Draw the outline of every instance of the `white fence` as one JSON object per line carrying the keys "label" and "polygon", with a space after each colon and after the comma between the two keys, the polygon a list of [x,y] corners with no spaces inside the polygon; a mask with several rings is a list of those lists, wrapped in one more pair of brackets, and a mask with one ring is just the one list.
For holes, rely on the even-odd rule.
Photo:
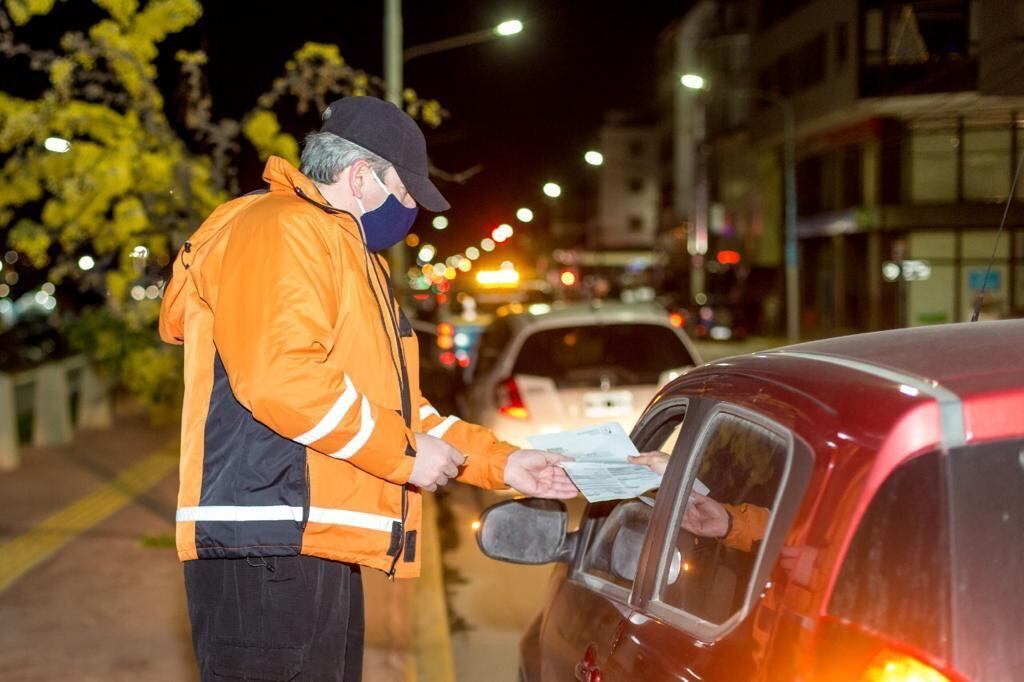
{"label": "white fence", "polygon": [[[32,415],[31,445],[41,447],[67,444],[72,441],[75,428],[110,428],[112,421],[112,407],[108,388],[83,356],[77,356],[14,374],[0,373],[0,470],[16,469],[20,461],[18,423],[21,416]],[[74,396],[77,415],[72,424],[72,400]]]}

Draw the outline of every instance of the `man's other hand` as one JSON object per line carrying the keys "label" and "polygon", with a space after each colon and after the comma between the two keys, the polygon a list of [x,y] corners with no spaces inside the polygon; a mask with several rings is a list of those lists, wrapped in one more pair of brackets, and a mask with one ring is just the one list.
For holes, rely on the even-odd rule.
{"label": "man's other hand", "polygon": [[504,472],[504,480],[506,484],[528,496],[552,499],[572,499],[578,494],[578,490],[558,463],[565,461],[571,461],[571,457],[538,450],[519,450],[512,453],[508,458]]}
{"label": "man's other hand", "polygon": [[669,455],[663,453],[658,451],[654,451],[627,457],[630,463],[649,467],[655,473],[659,475],[664,476],[669,460]]}
{"label": "man's other hand", "polygon": [[692,492],[681,524],[684,529],[698,536],[712,538],[722,538],[728,534],[729,526],[729,513],[719,502],[698,493]]}
{"label": "man's other hand", "polygon": [[434,492],[438,487],[442,487],[458,475],[458,468],[464,464],[466,459],[460,452],[443,440],[426,434],[415,434],[417,447],[417,454],[409,482],[422,490]]}

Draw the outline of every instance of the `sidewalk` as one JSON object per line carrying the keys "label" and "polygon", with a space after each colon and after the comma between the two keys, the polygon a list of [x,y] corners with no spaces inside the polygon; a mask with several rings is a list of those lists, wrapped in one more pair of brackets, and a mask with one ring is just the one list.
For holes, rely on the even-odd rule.
{"label": "sidewalk", "polygon": [[[0,680],[36,681],[66,679],[89,681],[196,681],[180,564],[173,549],[173,522],[177,481],[177,428],[154,429],[138,418],[120,419],[112,431],[80,433],[72,447],[25,451],[20,469],[0,475],[0,497],[4,508],[0,533]],[[369,681],[404,681],[415,677],[410,614],[416,586],[408,581],[389,583],[381,573],[364,572],[367,607],[367,645],[363,678]]]}

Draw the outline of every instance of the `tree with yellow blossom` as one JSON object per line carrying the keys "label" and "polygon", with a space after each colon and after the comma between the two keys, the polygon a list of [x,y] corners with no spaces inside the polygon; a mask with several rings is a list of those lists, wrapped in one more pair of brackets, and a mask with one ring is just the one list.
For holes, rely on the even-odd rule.
{"label": "tree with yellow blossom", "polygon": [[[91,356],[114,383],[131,391],[158,417],[172,416],[180,400],[180,349],[159,344],[155,331],[164,276],[179,245],[217,205],[238,193],[235,165],[244,145],[251,145],[264,159],[273,153],[297,162],[299,146],[295,137],[281,128],[276,112],[289,105],[300,114],[319,111],[335,96],[380,93],[384,82],[347,64],[336,45],[309,43],[301,46],[242,121],[212,118],[212,94],[204,89],[204,53],[179,51],[176,56],[186,101],[182,137],[169,119],[164,97],[156,83],[156,63],[162,41],[199,21],[203,10],[197,0],[92,0],[106,15],[92,26],[62,35],[57,49],[39,50],[19,40],[19,29],[54,9],[54,0],[5,0],[0,13],[0,53],[6,75],[15,72],[45,74],[47,83],[32,99],[0,91],[0,225],[7,248],[18,254],[17,268],[46,272],[46,279],[80,303],[72,313],[58,309],[58,320],[74,346]],[[438,126],[447,114],[436,101],[420,99],[413,91],[405,91],[406,111],[428,126]],[[9,264],[3,275],[17,282],[16,268]]]}

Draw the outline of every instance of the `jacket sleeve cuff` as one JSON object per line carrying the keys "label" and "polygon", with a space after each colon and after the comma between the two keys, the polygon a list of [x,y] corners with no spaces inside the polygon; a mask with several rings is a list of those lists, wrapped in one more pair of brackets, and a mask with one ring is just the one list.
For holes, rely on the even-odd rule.
{"label": "jacket sleeve cuff", "polygon": [[405,425],[404,419],[396,413],[389,410],[380,410],[373,432],[364,445],[348,461],[377,477],[396,484],[405,484],[411,474],[414,457],[408,455],[413,449],[415,443],[412,432]]}

